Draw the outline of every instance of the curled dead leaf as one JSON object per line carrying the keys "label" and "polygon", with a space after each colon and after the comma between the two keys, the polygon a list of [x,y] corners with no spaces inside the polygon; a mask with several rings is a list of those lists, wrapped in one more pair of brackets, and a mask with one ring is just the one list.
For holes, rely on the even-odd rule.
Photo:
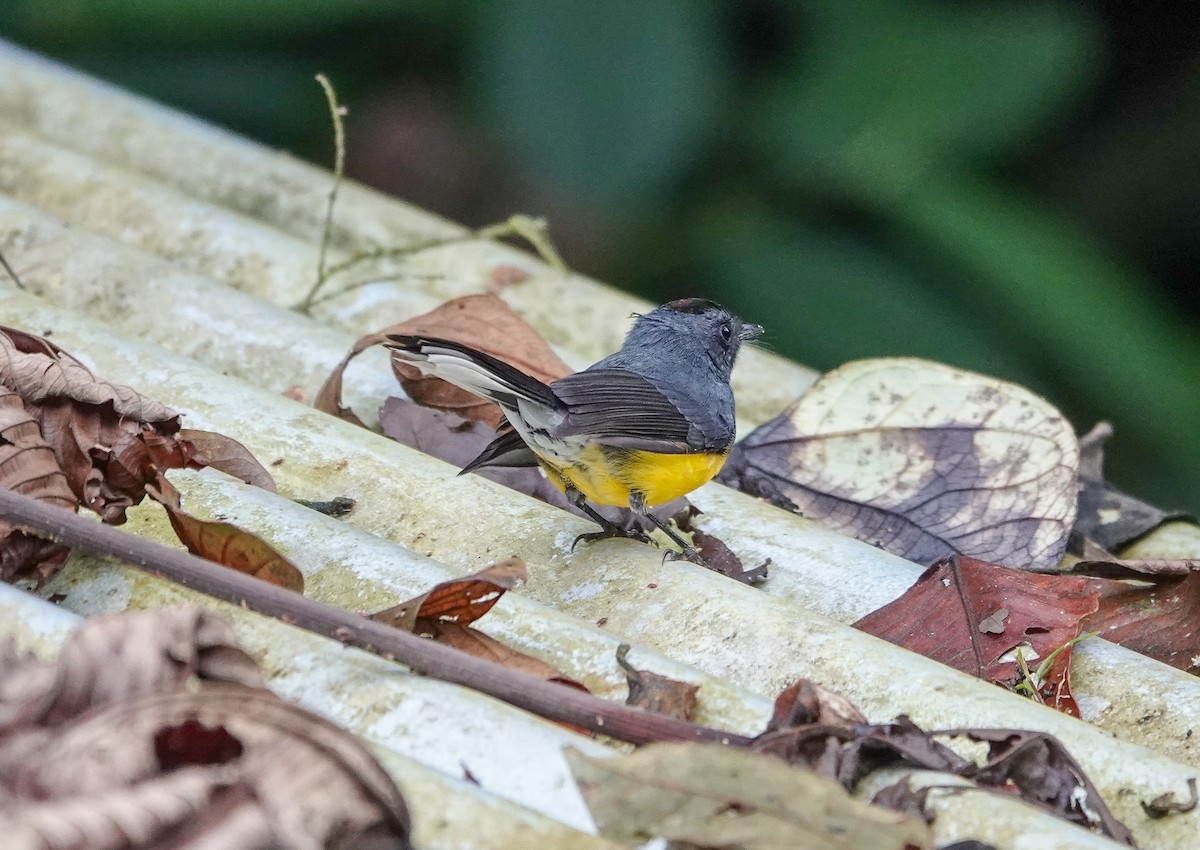
{"label": "curled dead leaf", "polygon": [[[83,835],[89,848],[144,850],[160,847],[310,848],[316,846],[349,846],[369,836],[398,848],[410,848],[408,812],[392,780],[352,736],[264,691],[256,665],[234,644],[232,630],[226,621],[196,609],[171,610],[100,617],[83,625],[56,661],[42,661],[15,653],[7,642],[0,645],[0,830],[6,846],[76,850]],[[202,679],[199,691],[182,686],[196,675]]]}
{"label": "curled dead leaf", "polygon": [[229,523],[216,520],[202,520],[187,513],[181,508],[178,491],[162,476],[158,475],[155,483],[146,485],[146,492],[163,507],[176,534],[191,553],[205,559],[298,593],[304,593],[304,578],[299,569],[260,538]]}
{"label": "curled dead leaf", "polygon": [[689,722],[696,706],[697,685],[672,679],[654,672],[635,668],[626,658],[631,647],[627,644],[620,644],[617,649],[616,660],[625,673],[628,686],[627,705]]}
{"label": "curled dead leaf", "polygon": [[[387,335],[400,334],[430,336],[461,342],[500,359],[547,383],[572,372],[570,368],[553,352],[543,338],[500,298],[493,294],[460,296],[427,313],[360,338],[322,386],[313,407],[362,425],[362,421],[341,403],[343,374],[350,361],[368,348],[386,341]],[[422,377],[417,370],[393,360],[393,369],[408,395],[420,405],[455,413],[467,419],[485,422],[493,428],[499,424],[502,414],[497,406],[438,379]]]}
{"label": "curled dead leaf", "polygon": [[1029,568],[1053,566],[1062,556],[1076,513],[1076,477],[1079,459],[1078,443],[1067,421],[1044,400],[1014,384],[925,361],[901,358],[855,361],[826,374],[781,415],[757,429],[734,447],[719,480],[924,565],[956,553]]}
{"label": "curled dead leaf", "polygon": [[250,485],[259,487],[273,493],[278,491],[271,475],[243,444],[227,436],[214,432],[192,429],[181,429],[176,436],[192,446],[192,463],[219,470]]}
{"label": "curled dead leaf", "polygon": [[[0,487],[74,511],[79,502],[72,492],[52,450],[43,438],[37,422],[26,409],[19,395],[13,390],[0,386]],[[46,578],[66,556],[67,550],[59,545],[28,534],[0,519],[0,580],[5,581],[26,577]]]}
{"label": "curled dead leaf", "polygon": [[772,716],[765,731],[769,732],[790,727],[813,724],[847,728],[866,723],[867,719],[848,699],[809,679],[801,679],[786,688],[776,699]]}
{"label": "curled dead leaf", "polygon": [[520,558],[510,557],[471,575],[441,583],[425,593],[406,602],[372,615],[373,619],[406,631],[414,631],[418,620],[428,619],[466,626],[486,614],[506,591],[526,581],[528,577],[524,561]]}

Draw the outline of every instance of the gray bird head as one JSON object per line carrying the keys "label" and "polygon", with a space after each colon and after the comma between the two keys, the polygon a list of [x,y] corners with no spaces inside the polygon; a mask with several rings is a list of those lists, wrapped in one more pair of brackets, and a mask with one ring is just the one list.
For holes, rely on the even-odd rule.
{"label": "gray bird head", "polygon": [[648,313],[638,317],[622,348],[622,354],[652,355],[661,362],[692,363],[710,361],[721,376],[727,380],[742,342],[756,338],[764,332],[760,325],[744,323],[713,301],[697,298],[688,298],[670,302]]}

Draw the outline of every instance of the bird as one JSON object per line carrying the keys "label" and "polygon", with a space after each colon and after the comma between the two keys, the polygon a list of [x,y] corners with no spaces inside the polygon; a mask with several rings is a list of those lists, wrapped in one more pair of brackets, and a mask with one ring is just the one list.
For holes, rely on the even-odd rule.
{"label": "bird", "polygon": [[631,537],[649,542],[642,532],[622,529],[593,508],[593,504],[626,507],[664,532],[681,550],[664,555],[704,563],[699,552],[649,509],[693,491],[718,474],[735,440],[735,402],[729,379],[741,345],[762,335],[762,326],[744,322],[712,300],[700,298],[674,300],[644,314],[637,314],[620,350],[585,369],[546,384],[495,357],[455,341],[430,336],[390,334],[385,344],[399,361],[498,405],[505,415],[498,435],[460,474],[491,466],[539,466],[565,497],[599,525],[602,531],[577,536],[575,543],[609,537]]}

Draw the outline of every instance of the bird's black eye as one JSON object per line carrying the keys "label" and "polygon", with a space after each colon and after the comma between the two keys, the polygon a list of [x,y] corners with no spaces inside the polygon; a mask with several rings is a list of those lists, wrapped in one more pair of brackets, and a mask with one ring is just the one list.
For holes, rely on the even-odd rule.
{"label": "bird's black eye", "polygon": [[730,341],[732,336],[732,330],[729,325],[726,324],[721,326],[720,332],[723,340],[726,342]]}

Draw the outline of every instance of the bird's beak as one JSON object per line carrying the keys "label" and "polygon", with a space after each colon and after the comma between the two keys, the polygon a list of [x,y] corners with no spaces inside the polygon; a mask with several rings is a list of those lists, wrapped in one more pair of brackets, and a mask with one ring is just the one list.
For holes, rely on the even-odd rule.
{"label": "bird's beak", "polygon": [[764,328],[756,324],[743,324],[739,333],[739,338],[743,341],[749,341],[760,337],[764,332]]}

